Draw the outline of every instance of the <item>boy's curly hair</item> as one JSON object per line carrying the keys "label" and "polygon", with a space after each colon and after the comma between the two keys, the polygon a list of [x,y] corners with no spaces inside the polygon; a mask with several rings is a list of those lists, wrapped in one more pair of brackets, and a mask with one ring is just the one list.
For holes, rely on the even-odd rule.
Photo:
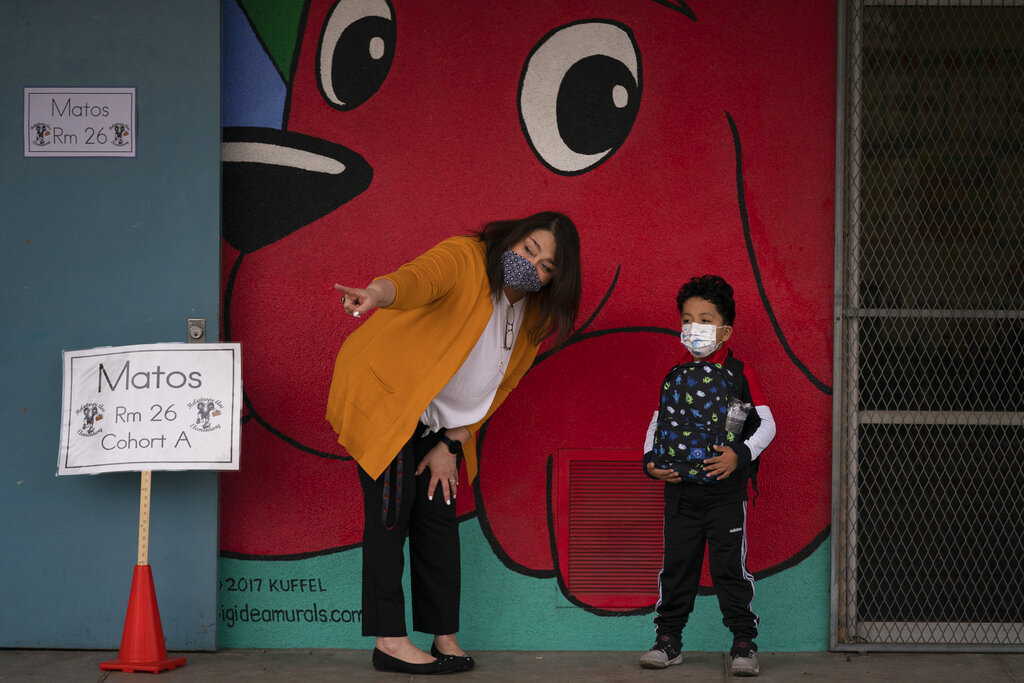
{"label": "boy's curly hair", "polygon": [[693,277],[680,288],[676,298],[677,307],[681,315],[684,303],[689,299],[695,297],[701,298],[714,304],[726,325],[732,326],[735,319],[735,302],[733,296],[733,287],[728,284],[725,279],[717,275],[706,274],[698,277]]}

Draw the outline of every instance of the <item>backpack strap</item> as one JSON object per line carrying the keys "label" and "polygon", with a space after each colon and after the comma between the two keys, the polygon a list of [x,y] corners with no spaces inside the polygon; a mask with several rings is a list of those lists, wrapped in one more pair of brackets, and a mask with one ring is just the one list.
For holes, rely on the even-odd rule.
{"label": "backpack strap", "polygon": [[723,366],[731,372],[733,376],[738,378],[740,390],[736,394],[743,400],[748,400],[749,390],[743,372],[743,362],[736,358],[732,353],[731,349],[728,349],[726,357],[723,362]]}
{"label": "backpack strap", "polygon": [[[737,378],[738,386],[736,394],[744,403],[754,403],[743,370],[743,363],[733,355],[731,349],[728,349],[726,357],[722,365],[731,372]],[[745,440],[757,430],[761,421],[754,409],[748,416],[741,433],[741,440]],[[754,493],[754,497],[752,501],[752,506],[756,507],[756,500],[759,494],[757,478],[760,462],[760,457],[751,461],[748,466],[749,475]]]}

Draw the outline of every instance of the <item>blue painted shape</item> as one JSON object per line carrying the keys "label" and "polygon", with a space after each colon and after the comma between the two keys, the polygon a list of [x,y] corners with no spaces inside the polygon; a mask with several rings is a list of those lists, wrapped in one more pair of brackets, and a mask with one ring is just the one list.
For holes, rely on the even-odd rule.
{"label": "blue painted shape", "polygon": [[287,91],[286,86],[270,57],[254,33],[244,13],[234,0],[225,0],[222,5],[222,126],[256,126],[279,128],[283,127],[283,113]]}

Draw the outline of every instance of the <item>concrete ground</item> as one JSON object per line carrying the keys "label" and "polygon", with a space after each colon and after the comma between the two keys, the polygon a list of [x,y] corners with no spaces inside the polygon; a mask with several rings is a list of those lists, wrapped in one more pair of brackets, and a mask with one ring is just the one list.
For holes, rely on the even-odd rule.
{"label": "concrete ground", "polygon": [[[260,681],[312,683],[318,681],[391,681],[438,680],[434,677],[413,676],[373,671],[368,650],[297,650],[223,650],[216,652],[172,653],[168,656],[186,657],[186,665],[156,674],[100,671],[99,663],[117,659],[117,652],[48,650],[0,650],[0,683],[77,683],[145,681],[156,675],[162,683]],[[853,681],[857,683],[925,681],[930,683],[1024,681],[1024,654],[840,653],[760,653],[761,681]],[[548,652],[488,651],[472,653],[478,662],[475,671],[456,673],[450,680],[466,683],[473,681],[540,681],[551,683],[566,681],[725,681],[730,679],[728,654],[700,652],[684,654],[684,664],[659,671],[643,670],[636,665],[640,652]]]}

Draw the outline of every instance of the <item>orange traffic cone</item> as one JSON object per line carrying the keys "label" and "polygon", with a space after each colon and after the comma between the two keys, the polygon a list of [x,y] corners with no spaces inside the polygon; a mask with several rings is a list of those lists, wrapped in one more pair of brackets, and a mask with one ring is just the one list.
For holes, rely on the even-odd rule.
{"label": "orange traffic cone", "polygon": [[155,592],[151,569],[149,564],[135,566],[127,613],[118,657],[116,661],[100,663],[101,670],[118,670],[129,673],[139,671],[155,673],[165,670],[171,670],[186,663],[184,658],[168,659]]}

